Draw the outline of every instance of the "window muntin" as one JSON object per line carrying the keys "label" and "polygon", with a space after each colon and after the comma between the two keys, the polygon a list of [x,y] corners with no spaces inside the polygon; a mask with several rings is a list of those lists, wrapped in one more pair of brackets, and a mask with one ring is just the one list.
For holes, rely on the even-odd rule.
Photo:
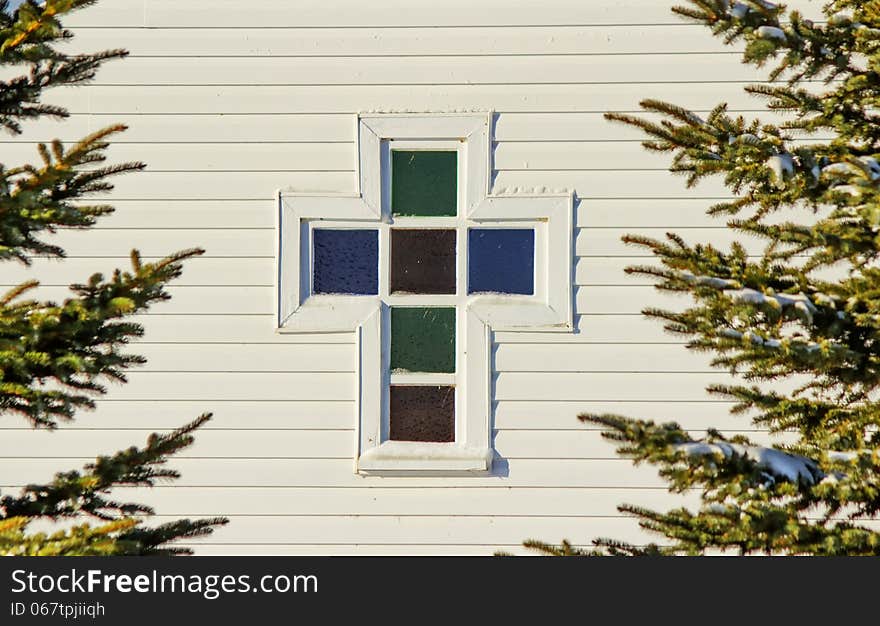
{"label": "window muntin", "polygon": [[456,440],[456,398],[458,386],[458,351],[459,235],[459,149],[451,150],[435,142],[405,143],[389,141],[391,184],[387,300],[389,304],[389,357],[386,378],[388,405],[386,427],[387,441],[450,443]]}

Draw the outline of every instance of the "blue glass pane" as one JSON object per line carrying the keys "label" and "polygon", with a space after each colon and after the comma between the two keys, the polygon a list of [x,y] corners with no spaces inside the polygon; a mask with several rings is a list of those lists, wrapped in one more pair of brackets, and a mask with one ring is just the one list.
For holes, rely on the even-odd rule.
{"label": "blue glass pane", "polygon": [[313,292],[317,294],[339,294],[376,295],[378,291],[378,230],[350,230],[316,229],[313,232]]}
{"label": "blue glass pane", "polygon": [[530,295],[534,294],[534,270],[535,238],[534,229],[470,229],[468,238],[469,248],[468,260],[469,266],[468,293],[486,292]]}

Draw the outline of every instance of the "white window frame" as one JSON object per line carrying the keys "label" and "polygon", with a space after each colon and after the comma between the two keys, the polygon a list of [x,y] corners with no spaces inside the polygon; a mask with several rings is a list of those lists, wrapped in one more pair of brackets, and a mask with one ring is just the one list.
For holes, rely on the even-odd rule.
{"label": "white window frame", "polygon": [[[492,440],[492,333],[496,331],[572,332],[574,321],[572,296],[573,236],[573,193],[491,194],[493,112],[473,114],[360,114],[355,116],[357,147],[357,191],[352,194],[305,193],[292,190],[278,191],[276,270],[276,312],[278,333],[327,333],[354,330],[357,344],[356,391],[357,404],[355,471],[362,474],[481,474],[490,472],[494,455]],[[456,387],[455,441],[451,443],[388,441],[388,391],[390,382],[438,384],[438,376],[401,375],[389,373],[390,305],[455,306],[457,313],[456,336],[456,374],[447,375]],[[392,217],[390,209],[390,154],[392,146],[402,149],[457,149],[459,156],[459,208],[457,217]],[[389,231],[391,226],[458,229],[456,295],[393,295],[388,292]],[[371,296],[311,294],[311,231],[317,228],[370,228],[379,230],[379,295]],[[535,287],[533,295],[467,294],[467,229],[472,228],[535,228]]]}

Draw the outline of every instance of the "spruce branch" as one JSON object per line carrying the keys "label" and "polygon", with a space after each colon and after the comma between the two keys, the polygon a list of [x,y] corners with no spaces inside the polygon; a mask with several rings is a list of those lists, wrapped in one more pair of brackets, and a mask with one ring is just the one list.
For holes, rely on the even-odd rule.
{"label": "spruce branch", "polygon": [[195,420],[167,434],[152,433],[143,448],[132,447],[109,456],[99,456],[96,461],[85,466],[82,472],[76,470],[58,473],[50,483],[27,485],[19,497],[5,496],[0,500],[1,517],[34,516],[58,519],[85,513],[104,520],[114,520],[120,517],[155,513],[151,507],[133,503],[122,503],[108,498],[111,489],[121,486],[154,486],[160,481],[179,478],[178,471],[166,467],[169,457],[191,446],[194,441],[193,433],[212,418],[210,414],[204,414]]}
{"label": "spruce branch", "polygon": [[[730,115],[722,102],[703,117],[675,104],[647,98],[640,103],[644,115],[607,113],[607,120],[639,129],[646,137],[644,148],[671,155],[670,173],[684,175],[689,188],[710,177],[722,182],[732,197],[708,208],[708,216],[722,219],[735,241],[728,245],[693,243],[672,232],[662,239],[628,234],[622,241],[651,255],[655,261],[625,268],[627,273],[649,280],[659,291],[689,299],[679,311],[652,305],[641,312],[684,341],[687,350],[710,355],[709,365],[733,374],[732,383],[709,385],[706,392],[731,404],[731,413],[769,442],[713,429],[687,430],[674,421],[659,423],[613,415],[581,415],[582,421],[598,426],[624,459],[654,467],[673,493],[699,495],[699,505],[658,511],[634,503],[618,507],[622,514],[635,517],[645,531],[661,538],[653,549],[655,554],[706,554],[713,551],[738,554],[879,555],[880,534],[864,523],[880,513],[880,179],[880,72],[880,1],[834,0],[813,21],[766,0],[692,0],[673,11],[687,20],[701,24],[727,43],[741,45],[743,62],[767,70],[769,81],[746,87],[783,121],[772,123]],[[592,546],[600,554],[637,555],[642,550],[614,539],[596,539]],[[562,554],[564,547],[535,543],[546,554]]]}
{"label": "spruce branch", "polygon": [[525,548],[539,553],[545,556],[593,556],[592,551],[579,549],[573,546],[567,541],[563,540],[559,546],[535,540],[527,540],[522,543]]}
{"label": "spruce branch", "polygon": [[113,189],[108,179],[120,174],[141,170],[146,166],[142,163],[132,162],[103,167],[94,167],[107,159],[104,152],[108,145],[108,137],[125,130],[125,125],[115,125],[91,134],[66,151],[61,141],[51,143],[51,149],[44,144],[39,144],[38,151],[43,162],[42,166],[27,165],[7,170],[0,164],[0,259],[16,259],[25,264],[30,264],[30,255],[64,256],[64,249],[40,238],[43,233],[54,233],[58,227],[82,228],[92,226],[98,217],[112,212],[112,207],[99,204],[83,204],[80,200],[92,194]]}
{"label": "spruce branch", "polygon": [[[142,356],[126,352],[129,343],[143,334],[142,326],[128,319],[169,298],[167,283],[180,275],[185,260],[203,253],[195,248],[174,253],[156,262],[144,263],[137,251],[132,251],[130,271],[116,270],[108,279],[98,273],[71,287],[72,295],[59,304],[39,300],[32,295],[39,283],[28,280],[0,295],[0,413],[19,413],[35,427],[56,428],[60,422],[73,419],[76,410],[95,407],[95,398],[106,392],[106,382],[125,382],[128,369],[146,362]],[[0,497],[0,553],[22,555],[190,554],[192,549],[174,544],[176,540],[202,537],[226,522],[225,518],[183,519],[152,527],[146,519],[154,512],[150,507],[118,498],[117,487],[148,486],[179,477],[177,472],[166,465],[170,457],[193,443],[193,432],[209,418],[207,414],[171,433],[150,435],[146,444],[101,457],[81,470],[58,473],[51,482],[26,486],[20,495]],[[144,169],[141,162],[106,164],[106,151],[111,137],[126,128],[118,124],[92,134],[69,147],[57,140],[37,145],[38,163],[19,166],[0,164],[0,260],[16,260],[28,265],[34,255],[64,257],[64,249],[45,237],[60,228],[87,228],[114,209],[109,205],[94,203],[93,195],[111,190],[114,176]],[[5,66],[7,79],[0,81],[0,127],[14,134],[21,133],[24,122],[46,116],[61,118],[68,116],[66,108],[42,102],[44,92],[54,87],[80,85],[92,79],[104,62],[125,57],[124,50],[108,50],[91,54],[66,55],[56,45],[73,37],[63,28],[61,17],[92,4],[95,0],[27,0],[10,16],[6,0],[0,0],[0,65]],[[28,525],[35,520],[79,522],[86,516],[105,522],[97,526],[84,524],[46,533],[28,533]]]}
{"label": "spruce branch", "polygon": [[0,555],[5,556],[114,556],[129,553],[136,545],[129,546],[123,536],[137,525],[137,521],[133,519],[121,519],[95,527],[85,524],[51,533],[26,534],[26,528],[31,520],[25,516],[0,520]]}
{"label": "spruce branch", "polygon": [[[3,496],[0,500],[0,525],[4,519],[23,520],[42,518],[56,520],[90,515],[110,524],[99,527],[114,534],[112,554],[139,555],[190,555],[192,550],[168,544],[176,540],[206,536],[227,522],[227,518],[217,517],[194,520],[183,519],[152,527],[145,525],[136,520],[155,513],[151,507],[135,503],[118,501],[112,497],[112,491],[119,487],[155,487],[159,482],[179,478],[179,472],[166,466],[171,457],[194,443],[193,433],[211,418],[211,414],[204,414],[195,420],[167,434],[153,433],[142,448],[132,447],[109,456],[100,456],[83,470],[57,473],[52,481],[46,484],[27,485],[19,496]],[[12,537],[19,546],[28,546],[33,540],[23,541],[22,536]],[[86,525],[84,532],[87,539],[95,531]],[[36,538],[37,545],[45,543],[48,538],[40,536]],[[84,539],[81,534],[73,537],[78,543]],[[0,532],[0,550],[2,550],[2,532]]]}
{"label": "spruce branch", "polygon": [[[3,373],[0,383],[0,412],[18,412],[38,427],[55,428],[59,420],[70,420],[77,409],[94,407],[94,396],[106,393],[102,379],[126,382],[125,371],[144,362],[142,357],[124,352],[130,341],[143,335],[143,326],[122,320],[169,298],[165,284],[181,275],[184,260],[203,254],[203,249],[183,250],[156,262],[143,263],[137,251],[132,251],[132,271],[116,270],[108,280],[100,274],[93,275],[87,283],[71,285],[74,295],[60,304],[14,299],[34,286],[34,282],[26,283],[6,294],[0,304],[0,369]],[[53,381],[55,385],[47,386],[43,381]]]}

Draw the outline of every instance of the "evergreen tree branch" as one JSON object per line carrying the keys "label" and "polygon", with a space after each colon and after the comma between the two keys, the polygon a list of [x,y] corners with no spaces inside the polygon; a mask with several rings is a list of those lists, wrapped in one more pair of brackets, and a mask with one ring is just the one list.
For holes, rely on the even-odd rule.
{"label": "evergreen tree branch", "polygon": [[[768,82],[749,86],[745,91],[762,99],[785,120],[774,125],[730,116],[722,103],[704,118],[674,104],[646,98],[640,105],[649,117],[609,112],[607,119],[640,129],[646,136],[645,149],[671,154],[670,172],[686,176],[688,187],[717,176],[734,197],[707,210],[711,217],[729,216],[726,226],[741,239],[724,249],[708,244],[691,244],[672,232],[664,240],[629,234],[623,241],[650,253],[657,263],[627,267],[627,273],[649,278],[660,291],[690,298],[689,307],[677,312],[651,306],[642,313],[663,322],[666,331],[686,339],[687,349],[712,355],[711,365],[734,374],[734,383],[708,386],[708,392],[733,403],[732,413],[777,437],[761,446],[743,435],[729,436],[710,428],[701,437],[672,422],[662,424],[612,415],[582,415],[581,419],[600,428],[625,459],[654,466],[673,493],[700,494],[700,506],[659,512],[635,504],[618,507],[622,514],[637,517],[642,528],[665,539],[651,549],[657,554],[705,554],[715,550],[744,554],[879,555],[880,534],[863,524],[880,513],[880,269],[880,118],[876,113],[880,83],[880,0],[833,0],[815,23],[766,0],[692,0],[673,11],[708,28],[727,43],[743,43],[743,61],[758,67],[772,64]],[[635,556],[643,552],[615,539],[596,539],[594,552]],[[566,548],[532,543],[545,554],[565,554]]]}
{"label": "evergreen tree branch", "polygon": [[16,517],[0,520],[0,556],[112,556],[124,554],[135,546],[128,546],[123,536],[138,524],[134,519],[121,519],[95,527],[85,524],[52,533],[44,533],[26,534],[26,526],[32,521],[26,517]]}
{"label": "evergreen tree branch", "polygon": [[[73,295],[60,304],[25,298],[38,282],[27,280],[0,297],[0,413],[18,412],[36,426],[55,428],[60,421],[72,419],[77,409],[94,407],[94,397],[105,392],[105,381],[125,382],[125,372],[146,359],[123,351],[131,340],[142,335],[143,327],[126,319],[169,297],[165,285],[181,274],[182,262],[203,252],[198,249],[180,251],[154,263],[143,263],[138,252],[133,250],[131,271],[118,270],[108,279],[96,273],[86,283],[71,285]],[[50,483],[28,485],[19,496],[0,497],[0,554],[30,555],[191,554],[191,549],[173,544],[176,540],[203,537],[226,522],[225,518],[183,519],[151,527],[144,522],[153,512],[150,507],[114,498],[116,487],[155,485],[158,481],[177,478],[177,472],[165,466],[170,457],[193,443],[193,432],[209,418],[205,415],[170,434],[152,434],[145,445],[100,457],[81,471],[58,473]],[[111,177],[143,169],[141,162],[105,165],[109,137],[125,128],[116,125],[91,135],[67,149],[59,140],[37,146],[42,164],[12,167],[0,163],[0,260],[16,259],[28,265],[33,255],[63,257],[63,249],[42,237],[61,228],[88,228],[113,207],[89,202],[89,196],[112,189]],[[44,90],[59,86],[80,85],[92,79],[103,62],[125,56],[125,50],[111,50],[85,55],[65,55],[55,46],[73,36],[60,22],[61,16],[93,4],[95,0],[27,0],[10,16],[6,0],[0,0],[0,64],[12,75],[19,66],[22,74],[0,81],[0,126],[13,134],[21,133],[23,122],[45,116],[66,117],[69,113],[62,107],[42,102]],[[28,534],[27,525],[36,518],[57,522],[78,522],[87,515],[107,522],[101,525],[66,526],[56,532]]]}
{"label": "evergreen tree branch", "polygon": [[193,433],[211,418],[211,414],[204,414],[195,420],[167,434],[152,433],[143,448],[132,447],[109,456],[99,456],[96,461],[85,466],[84,471],[59,472],[50,483],[27,486],[19,497],[5,496],[0,499],[0,518],[24,516],[36,516],[57,519],[86,513],[104,520],[114,520],[120,517],[154,513],[150,507],[131,503],[122,503],[108,499],[111,489],[120,486],[155,486],[158,481],[179,478],[179,472],[166,467],[169,457],[191,446],[194,441]]}
{"label": "evergreen tree branch", "polygon": [[[117,501],[111,497],[113,489],[120,487],[154,487],[158,482],[179,478],[178,471],[165,467],[171,456],[192,445],[195,431],[210,419],[210,414],[204,414],[192,422],[170,433],[150,435],[144,448],[132,447],[109,456],[99,456],[94,463],[86,465],[83,471],[58,472],[50,483],[26,486],[19,496],[3,496],[0,500],[0,520],[46,518],[56,521],[89,515],[111,523],[115,538],[114,554],[162,555],[189,554],[191,550],[166,544],[175,540],[205,536],[228,522],[226,518],[217,517],[198,520],[178,520],[154,527],[130,523],[133,518],[155,514],[151,507],[135,503]],[[84,536],[76,535],[72,540],[81,541]],[[19,537],[17,541],[23,545],[30,545]],[[38,544],[44,543],[47,538],[40,536]]]}
{"label": "evergreen tree branch", "polygon": [[150,306],[170,298],[164,285],[181,274],[183,260],[202,254],[202,249],[182,251],[156,262],[143,263],[137,251],[132,251],[132,270],[127,272],[117,270],[109,280],[96,273],[87,283],[70,286],[75,295],[61,304],[13,299],[35,283],[28,283],[16,288],[0,302],[0,412],[17,412],[37,426],[55,428],[59,420],[69,420],[78,408],[94,408],[94,396],[107,392],[101,379],[125,382],[125,370],[144,362],[144,358],[123,352],[131,340],[144,334],[141,325],[124,321],[126,317],[147,311]]}
{"label": "evergreen tree branch", "polygon": [[92,79],[100,65],[107,60],[124,57],[127,53],[122,50],[109,50],[94,54],[69,56],[58,52],[53,44],[67,40],[73,36],[62,27],[59,17],[93,4],[96,0],[46,0],[42,5],[26,0],[11,17],[6,11],[0,11],[0,66],[26,65],[30,70],[25,74],[0,82],[0,127],[16,134],[21,132],[21,121],[44,117],[67,117],[67,111],[62,107],[41,103],[40,98],[45,89],[57,86],[82,84]]}
{"label": "evergreen tree branch", "polygon": [[146,166],[138,162],[96,167],[106,160],[104,152],[108,145],[107,138],[126,129],[118,124],[87,136],[67,151],[57,139],[50,147],[40,143],[38,149],[43,161],[42,167],[28,165],[6,170],[0,163],[0,259],[16,259],[26,264],[30,263],[29,254],[64,257],[63,249],[38,237],[45,232],[52,233],[59,227],[91,227],[98,217],[112,212],[112,207],[98,204],[82,204],[81,199],[93,193],[107,191],[113,188],[108,179],[119,174],[141,170]]}

